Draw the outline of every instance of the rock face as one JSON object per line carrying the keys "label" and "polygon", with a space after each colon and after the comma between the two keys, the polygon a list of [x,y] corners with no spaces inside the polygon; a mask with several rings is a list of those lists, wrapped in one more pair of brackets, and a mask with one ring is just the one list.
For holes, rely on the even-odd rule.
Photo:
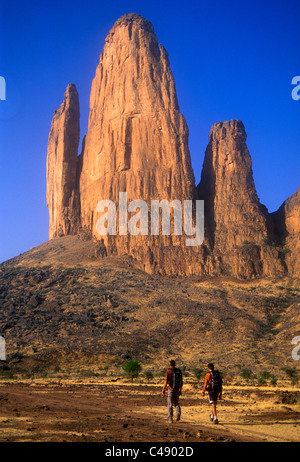
{"label": "rock face", "polygon": [[79,228],[80,208],[78,187],[76,183],[76,176],[78,157],[78,147],[80,131],[79,122],[79,100],[77,91],[75,85],[69,84],[66,90],[64,101],[54,114],[48,141],[47,162],[47,204],[49,211],[49,239],[69,234],[76,234]]}
{"label": "rock face", "polygon": [[236,276],[247,277],[265,274],[271,275],[284,270],[281,263],[278,252],[266,245],[272,241],[273,235],[272,224],[267,209],[260,204],[253,179],[252,162],[246,143],[247,137],[243,123],[239,120],[232,120],[214,124],[209,135],[209,143],[206,150],[201,179],[198,189],[199,197],[204,200],[205,206],[206,234],[209,240],[213,253],[219,257],[225,265],[225,273],[230,272],[230,268]]}
{"label": "rock face", "polygon": [[146,201],[152,199],[178,199],[191,198],[195,192],[195,183],[188,145],[188,129],[184,117],[179,111],[174,80],[169,64],[167,52],[158,42],[150,22],[138,15],[130,14],[120,18],[108,34],[92,86],[90,100],[90,112],[88,129],[82,154],[82,168],[80,178],[80,191],[82,215],[82,226],[89,227],[96,236],[96,204],[103,199],[109,199],[118,204],[119,192],[127,192],[128,201],[139,199]]}
{"label": "rock face", "polygon": [[205,200],[206,217],[213,248],[223,253],[227,249],[242,245],[246,242],[261,244],[263,239],[267,239],[269,233],[267,224],[268,218],[267,210],[260,204],[255,187],[252,172],[252,161],[246,143],[246,135],[243,123],[237,119],[215,124],[212,128],[209,137],[209,143],[206,151],[200,183],[198,187],[199,196]]}
{"label": "rock face", "polygon": [[282,248],[282,252],[284,253],[288,272],[296,277],[300,277],[300,187],[297,192],[288,198],[282,205],[277,212],[273,213],[273,218],[278,236],[281,242]]}
{"label": "rock face", "polygon": [[[200,182],[196,189],[188,144],[188,128],[184,117],[180,112],[173,78],[166,50],[158,42],[151,23],[139,15],[129,14],[121,17],[108,34],[91,89],[88,131],[83,142],[81,154],[77,157],[79,134],[79,106],[77,92],[73,84],[68,86],[63,105],[55,112],[49,137],[47,164],[47,201],[50,216],[49,237],[83,233],[98,241],[98,256],[127,253],[144,271],[175,275],[207,274],[214,275],[224,274],[244,278],[281,274],[287,271],[294,272],[296,267],[293,258],[282,250],[282,237],[285,232],[293,236],[292,248],[296,248],[299,241],[299,221],[293,217],[299,213],[299,198],[291,199],[276,216],[271,217],[266,208],[260,204],[254,184],[251,159],[246,143],[246,134],[242,121],[232,120],[212,125]],[[175,235],[173,228],[170,235],[138,235],[120,235],[120,224],[116,221],[116,236],[99,236],[97,225],[102,213],[96,206],[102,200],[112,200],[119,211],[119,192],[127,192],[127,203],[141,199],[149,206],[151,200],[181,201],[203,199],[205,203],[205,235],[203,245],[196,247],[186,247],[185,236]]]}

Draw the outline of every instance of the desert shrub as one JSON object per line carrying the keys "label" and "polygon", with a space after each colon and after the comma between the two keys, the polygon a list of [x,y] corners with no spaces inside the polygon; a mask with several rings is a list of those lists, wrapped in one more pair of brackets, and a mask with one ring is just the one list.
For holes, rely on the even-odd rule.
{"label": "desert shrub", "polygon": [[93,370],[89,369],[87,370],[83,370],[80,372],[81,376],[86,378],[97,377],[99,376],[99,374],[94,372]]}
{"label": "desert shrub", "polygon": [[187,366],[185,365],[184,364],[181,368],[182,376],[187,376],[188,374],[187,370]]}
{"label": "desert shrub", "polygon": [[268,372],[267,374],[266,371],[261,371],[257,379],[257,385],[260,386],[266,385],[268,376]]}
{"label": "desert shrub", "polygon": [[144,373],[145,376],[148,381],[154,378],[153,372],[150,370],[146,370]]}
{"label": "desert shrub", "polygon": [[109,367],[108,365],[105,365],[103,369],[105,371],[105,375],[107,375],[107,374]]}
{"label": "desert shrub", "polygon": [[281,402],[284,404],[298,404],[299,402],[299,395],[296,391],[296,393],[287,392],[283,392],[281,399]]}
{"label": "desert shrub", "polygon": [[260,371],[259,377],[263,380],[267,380],[271,378],[271,373],[267,371],[262,371],[261,373]]}
{"label": "desert shrub", "polygon": [[122,367],[124,371],[124,374],[133,381],[133,379],[138,377],[142,369],[142,367],[138,361],[136,360],[130,360],[125,363],[124,363]]}
{"label": "desert shrub", "polygon": [[287,367],[284,367],[280,369],[283,370],[286,374],[288,377],[290,381],[293,386],[297,384],[299,380],[298,374],[296,369]]}
{"label": "desert shrub", "polygon": [[8,370],[0,370],[0,379],[15,379],[16,377],[12,371]]}
{"label": "desert shrub", "polygon": [[200,380],[203,374],[203,369],[195,367],[192,370],[193,373],[197,380]]}
{"label": "desert shrub", "polygon": [[278,381],[277,377],[273,375],[271,375],[270,380],[270,385],[275,386],[277,385],[277,381]]}
{"label": "desert shrub", "polygon": [[240,372],[240,376],[245,379],[249,379],[253,378],[253,372],[249,369],[245,368],[241,368]]}

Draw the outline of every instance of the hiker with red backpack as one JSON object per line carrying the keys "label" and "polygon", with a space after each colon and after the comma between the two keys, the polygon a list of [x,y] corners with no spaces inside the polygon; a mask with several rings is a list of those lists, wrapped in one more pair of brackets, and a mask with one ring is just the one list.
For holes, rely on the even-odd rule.
{"label": "hiker with red backpack", "polygon": [[219,371],[214,369],[214,364],[209,362],[208,367],[209,372],[205,376],[205,382],[203,387],[202,394],[204,396],[206,391],[208,391],[209,402],[212,406],[212,412],[210,416],[210,420],[216,424],[218,424],[217,411],[216,409],[218,398],[221,399],[222,397],[222,384],[223,382]]}
{"label": "hiker with red backpack", "polygon": [[182,373],[180,369],[176,367],[175,368],[176,364],[174,360],[171,360],[169,369],[166,371],[166,375],[165,380],[162,391],[162,395],[165,396],[165,391],[168,386],[167,395],[167,399],[168,419],[169,423],[173,423],[173,405],[175,406],[176,414],[176,421],[180,421],[181,412],[181,408],[179,402],[179,396],[181,395],[182,383],[183,385],[182,377]]}

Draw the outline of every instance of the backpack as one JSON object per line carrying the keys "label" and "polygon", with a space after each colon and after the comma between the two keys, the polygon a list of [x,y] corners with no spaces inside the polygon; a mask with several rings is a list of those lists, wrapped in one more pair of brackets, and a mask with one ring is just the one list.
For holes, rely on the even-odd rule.
{"label": "backpack", "polygon": [[211,390],[215,392],[220,391],[221,387],[223,382],[220,374],[218,370],[215,370],[210,372],[211,378]]}
{"label": "backpack", "polygon": [[178,368],[174,368],[172,371],[172,379],[170,383],[170,387],[174,390],[178,390],[182,388],[182,373],[180,369]]}

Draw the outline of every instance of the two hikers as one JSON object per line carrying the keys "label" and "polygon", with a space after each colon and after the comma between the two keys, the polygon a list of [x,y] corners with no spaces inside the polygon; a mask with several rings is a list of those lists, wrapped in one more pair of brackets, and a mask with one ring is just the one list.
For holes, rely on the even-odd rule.
{"label": "two hikers", "polygon": [[212,412],[210,416],[210,420],[216,424],[218,424],[217,412],[216,407],[218,398],[222,399],[222,379],[219,371],[214,369],[214,364],[209,362],[208,367],[209,372],[205,376],[205,380],[202,392],[203,397],[205,395],[205,391],[208,391],[209,402],[212,406]]}
{"label": "two hikers", "polygon": [[[168,414],[168,419],[169,423],[173,423],[173,405],[176,410],[176,420],[179,421],[181,414],[181,408],[179,402],[179,395],[180,397],[183,382],[182,379],[182,373],[180,369],[176,368],[176,364],[174,360],[170,360],[170,368],[166,371],[166,375],[162,391],[162,395],[165,396],[165,391],[168,386],[167,404]],[[208,372],[205,376],[205,380],[202,392],[203,397],[205,395],[205,391],[208,391],[209,402],[212,406],[212,412],[210,415],[210,420],[216,424],[218,424],[217,412],[216,407],[218,398],[222,399],[222,379],[218,370],[215,370],[213,363],[208,363]]]}
{"label": "two hikers", "polygon": [[166,372],[165,380],[162,391],[162,395],[165,396],[165,391],[168,386],[167,395],[167,399],[168,419],[169,423],[173,423],[173,406],[175,406],[176,414],[176,420],[179,421],[181,414],[181,408],[179,402],[179,396],[181,395],[182,383],[182,373],[180,369],[175,367],[176,365],[175,361],[171,359],[169,368]]}

